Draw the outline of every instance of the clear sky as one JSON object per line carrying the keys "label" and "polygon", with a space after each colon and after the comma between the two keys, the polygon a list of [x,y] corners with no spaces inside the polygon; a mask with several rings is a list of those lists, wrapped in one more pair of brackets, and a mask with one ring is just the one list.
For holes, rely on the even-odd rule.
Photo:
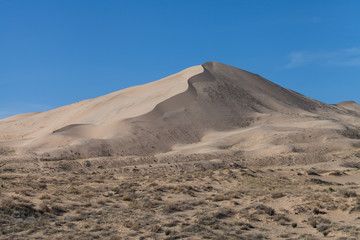
{"label": "clear sky", "polygon": [[360,1],[304,0],[237,0],[233,1],[221,0],[183,0],[179,1],[167,0],[135,0],[131,1],[109,0],[0,0],[0,118],[20,113],[47,110],[82,100],[99,96],[131,86],[151,82],[179,71],[188,67],[210,61],[217,61],[244,69],[258,74],[282,86],[292,89],[312,98],[329,103],[336,103],[346,100],[360,101]]}

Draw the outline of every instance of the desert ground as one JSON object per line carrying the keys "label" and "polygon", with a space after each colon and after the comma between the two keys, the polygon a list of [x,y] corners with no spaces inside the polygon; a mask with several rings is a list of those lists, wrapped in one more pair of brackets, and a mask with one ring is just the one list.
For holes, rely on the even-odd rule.
{"label": "desert ground", "polygon": [[126,89],[45,112],[23,114],[0,120],[0,239],[344,239],[359,239],[360,233],[360,105],[350,101],[333,104],[320,102],[279,86],[255,74],[220,63],[208,62],[154,82]]}
{"label": "desert ground", "polygon": [[175,158],[158,162],[156,158],[141,159],[142,164],[118,166],[121,159],[104,158],[79,160],[39,161],[25,161],[6,159],[1,160],[0,211],[0,239],[325,239],[358,239],[360,232],[360,151],[349,154],[342,154],[337,161],[325,162],[303,165],[291,164],[276,166],[258,167],[235,158],[222,161],[218,159],[192,161],[188,159]]}

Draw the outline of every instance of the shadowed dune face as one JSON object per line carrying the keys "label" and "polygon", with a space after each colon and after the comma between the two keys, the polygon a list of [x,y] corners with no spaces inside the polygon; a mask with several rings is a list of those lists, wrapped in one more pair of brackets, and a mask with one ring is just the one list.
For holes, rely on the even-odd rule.
{"label": "shadowed dune face", "polygon": [[[352,148],[358,144],[357,133],[359,129],[359,105],[355,103],[346,103],[335,105],[329,105],[306,97],[293,91],[281,87],[259,76],[240,69],[216,62],[209,62],[202,65],[189,68],[179,73],[152,83],[123,90],[56,109],[47,112],[14,116],[0,121],[0,146],[16,149],[18,154],[26,151],[45,155],[50,158],[80,158],[116,155],[147,155],[163,153],[172,154],[204,153],[208,152],[226,154],[240,153],[269,155],[289,153],[308,150],[314,151],[319,148],[334,150],[346,148]],[[353,131],[351,140],[346,133],[349,129]]]}

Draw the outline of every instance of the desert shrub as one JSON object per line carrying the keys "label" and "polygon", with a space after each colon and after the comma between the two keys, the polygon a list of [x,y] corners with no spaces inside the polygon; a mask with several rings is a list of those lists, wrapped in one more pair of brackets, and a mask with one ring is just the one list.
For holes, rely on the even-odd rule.
{"label": "desert shrub", "polygon": [[352,128],[347,128],[346,130],[342,131],[342,134],[346,137],[350,138],[351,139],[360,139],[360,129]]}
{"label": "desert shrub", "polygon": [[51,199],[51,196],[48,194],[44,194],[40,196],[40,199],[43,200],[47,199]]}
{"label": "desert shrub", "polygon": [[270,216],[273,216],[275,214],[275,210],[272,208],[261,204],[259,205],[258,205],[254,208],[256,209],[258,214],[264,214],[264,213]]}
{"label": "desert shrub", "polygon": [[278,193],[272,193],[271,197],[274,199],[281,198],[285,196],[285,194],[280,192],[276,192]]}
{"label": "desert shrub", "polygon": [[343,190],[339,191],[343,197],[348,198],[352,197],[356,197],[358,196],[356,192],[355,191],[346,189],[347,190]]}
{"label": "desert shrub", "polygon": [[221,194],[217,194],[219,195],[216,195],[212,197],[207,198],[207,200],[210,200],[216,202],[224,201],[232,199],[231,198],[231,197],[227,195]]}
{"label": "desert shrub", "polygon": [[34,208],[33,204],[27,200],[18,198],[17,200],[13,198],[9,198],[4,200],[3,200],[0,206],[0,212],[1,212],[5,214],[10,215],[16,218],[24,218],[32,216],[38,217],[40,214],[38,210]]}
{"label": "desert shrub", "polygon": [[241,229],[239,230],[249,230],[255,228],[255,227],[248,223],[240,222],[235,222],[235,225],[239,228]]}
{"label": "desert shrub", "polygon": [[316,176],[320,176],[320,175],[317,171],[313,170],[309,169],[311,170],[307,170],[306,173],[309,175]]}
{"label": "desert shrub", "polygon": [[145,210],[146,209],[150,209],[155,207],[158,206],[158,202],[156,201],[154,201],[144,197],[144,198],[139,199],[132,201],[130,206],[135,209]]}
{"label": "desert shrub", "polygon": [[100,205],[105,205],[106,203],[105,199],[99,199],[99,201],[98,199],[96,203]]}
{"label": "desert shrub", "polygon": [[317,216],[313,216],[308,219],[308,224],[314,228],[318,228],[316,227],[320,224],[330,224],[331,222],[330,220]]}
{"label": "desert shrub", "polygon": [[313,212],[315,215],[322,214],[326,214],[326,212],[322,211],[317,208],[315,208],[314,207]]}
{"label": "desert shrub", "polygon": [[128,220],[124,222],[123,223],[124,227],[131,229],[135,231],[138,231],[139,230],[141,226],[139,221],[135,220]]}
{"label": "desert shrub", "polygon": [[50,212],[50,208],[49,205],[45,204],[47,203],[42,202],[39,206],[38,209],[39,207],[39,211],[45,213],[46,212]]}
{"label": "desert shrub", "polygon": [[356,200],[353,207],[350,209],[349,213],[358,212],[360,212],[360,197],[359,195],[356,199]]}
{"label": "desert shrub", "polygon": [[330,171],[330,175],[337,176],[347,175],[342,171],[336,170],[331,172]]}
{"label": "desert shrub", "polygon": [[319,224],[321,225],[317,226],[317,230],[320,232],[323,232],[327,230],[331,227],[329,224]]}
{"label": "desert shrub", "polygon": [[331,182],[325,181],[320,179],[314,178],[309,179],[310,182],[321,185],[339,185],[339,184]]}
{"label": "desert shrub", "polygon": [[257,240],[268,239],[265,237],[266,236],[260,233],[250,233],[244,236],[246,237],[243,239],[252,240]]}
{"label": "desert shrub", "polygon": [[140,186],[138,183],[132,182],[123,182],[118,186],[111,189],[116,194],[133,193],[137,190],[135,189]]}
{"label": "desert shrub", "polygon": [[16,152],[12,149],[3,147],[0,147],[0,155],[10,155],[14,153]]}
{"label": "desert shrub", "polygon": [[135,200],[135,196],[132,194],[125,194],[122,198],[123,201],[134,201]]}
{"label": "desert shrub", "polygon": [[157,224],[151,224],[149,228],[151,232],[157,233],[161,231],[161,226]]}
{"label": "desert shrub", "polygon": [[64,206],[62,206],[58,204],[52,204],[50,207],[51,210],[50,211],[56,215],[60,215],[67,212],[67,211]]}
{"label": "desert shrub", "polygon": [[180,204],[172,203],[167,203],[169,204],[165,204],[163,207],[163,209],[162,209],[164,213],[171,213],[181,211],[183,211],[183,209],[181,205]]}
{"label": "desert shrub", "polygon": [[309,219],[308,220],[308,224],[314,228],[316,228],[318,223],[316,220],[317,219],[311,218]]}
{"label": "desert shrub", "polygon": [[235,214],[234,213],[231,209],[224,208],[222,209],[221,209],[215,212],[214,215],[216,218],[221,219],[229,217]]}
{"label": "desert shrub", "polygon": [[278,214],[274,216],[273,219],[273,220],[277,222],[281,225],[285,225],[291,222],[291,220],[286,216],[282,214]]}
{"label": "desert shrub", "polygon": [[16,189],[15,192],[18,194],[25,196],[32,196],[33,194],[33,190],[29,188],[18,188],[20,189]]}
{"label": "desert shrub", "polygon": [[231,209],[224,208],[217,211],[212,212],[208,213],[200,212],[197,214],[198,220],[197,222],[202,225],[213,225],[217,223],[218,223],[219,220],[230,217],[235,214],[234,213]]}
{"label": "desert shrub", "polygon": [[70,188],[68,193],[73,194],[75,194],[76,195],[81,193],[77,188],[73,187]]}
{"label": "desert shrub", "polygon": [[349,168],[355,168],[360,169],[360,162],[346,162],[342,164],[341,165],[341,166]]}

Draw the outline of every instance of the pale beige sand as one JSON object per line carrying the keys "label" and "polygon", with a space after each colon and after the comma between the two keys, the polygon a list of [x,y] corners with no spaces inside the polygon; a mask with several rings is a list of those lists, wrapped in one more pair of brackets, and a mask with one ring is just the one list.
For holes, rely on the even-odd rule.
{"label": "pale beige sand", "polygon": [[321,154],[360,147],[360,105],[354,102],[344,102],[337,105],[329,105],[306,97],[293,91],[281,87],[259,76],[234,67],[214,62],[209,62],[199,66],[195,66],[163,79],[151,83],[122,90],[100,97],[83,101],[46,112],[23,114],[0,120],[0,147],[20,156],[26,154],[35,154],[48,159],[67,159],[103,156],[149,155],[208,154],[242,154],[246,156],[275,156],[283,154],[291,154],[315,152]]}
{"label": "pale beige sand", "polygon": [[[71,128],[70,126],[75,124],[94,125],[103,125],[111,123],[115,121],[121,121],[125,119],[142,115],[152,110],[159,103],[173,96],[185,91],[188,87],[187,80],[194,75],[204,72],[202,66],[194,66],[178,73],[154,82],[144,85],[129,88],[93,99],[86,100],[46,112],[25,114],[19,115],[2,120],[0,126],[1,140],[39,137],[48,134],[65,127]],[[75,131],[74,135],[82,135]]]}

